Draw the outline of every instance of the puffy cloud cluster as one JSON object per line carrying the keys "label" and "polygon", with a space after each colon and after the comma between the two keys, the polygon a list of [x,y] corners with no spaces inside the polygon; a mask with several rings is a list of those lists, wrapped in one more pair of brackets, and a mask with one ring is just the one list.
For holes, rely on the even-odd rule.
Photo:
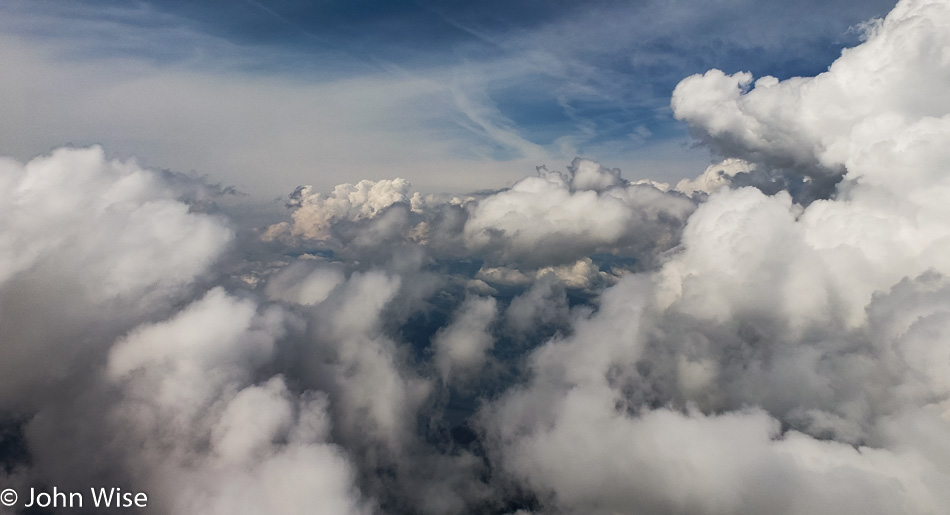
{"label": "puffy cloud cluster", "polygon": [[60,149],[24,164],[7,159],[0,161],[0,215],[4,220],[0,252],[0,281],[7,282],[19,275],[36,275],[72,281],[86,293],[100,300],[121,297],[133,298],[153,290],[167,291],[187,282],[207,267],[232,235],[218,220],[190,213],[188,205],[177,200],[179,192],[159,174],[143,170],[133,162],[107,161],[100,147],[85,149]]}
{"label": "puffy cloud cluster", "polygon": [[408,193],[409,184],[402,180],[370,182],[363,181],[356,185],[340,185],[328,198],[303,186],[291,194],[294,224],[283,223],[272,226],[264,236],[269,240],[288,234],[322,242],[330,248],[351,252],[356,248],[371,248],[378,253],[381,245],[391,246],[406,242],[422,245],[435,257],[476,257],[503,269],[510,275],[552,266],[572,265],[598,252],[626,256],[641,261],[640,269],[655,265],[655,254],[675,245],[682,225],[696,205],[679,193],[667,193],[650,184],[632,184],[622,178],[618,169],[607,169],[592,161],[578,158],[563,173],[539,167],[537,176],[524,178],[507,189],[480,195],[447,198]]}
{"label": "puffy cloud cluster", "polygon": [[716,69],[684,79],[673,92],[672,106],[678,119],[685,120],[706,143],[722,154],[760,164],[765,168],[778,168],[819,181],[835,178],[846,171],[853,177],[866,173],[854,170],[856,156],[879,142],[890,140],[897,131],[920,124],[933,124],[950,112],[950,102],[942,92],[946,86],[948,33],[947,6],[943,1],[900,2],[886,18],[866,25],[866,42],[845,52],[825,72],[815,77],[798,77],[783,81],[768,76],[754,80],[751,74],[744,72],[728,75]]}
{"label": "puffy cloud cluster", "polygon": [[[225,218],[201,212],[202,185],[104,157],[101,149],[63,149],[26,163],[0,162],[0,416],[0,478],[4,485],[88,488],[89,481],[147,491],[159,513],[758,513],[943,513],[950,504],[950,264],[950,114],[941,92],[950,89],[950,5],[937,1],[907,0],[869,29],[865,43],[847,51],[821,76],[780,80],[711,72],[685,79],[674,93],[673,110],[725,160],[672,190],[631,182],[589,160],[576,160],[562,173],[543,169],[503,190],[460,197],[419,195],[403,180],[343,184],[328,196],[303,188],[294,193],[291,218],[264,231],[264,239],[234,238]],[[261,280],[241,282],[250,267]]]}
{"label": "puffy cloud cluster", "polygon": [[[777,263],[772,254],[778,251],[788,263],[771,273],[788,294],[785,303],[812,307],[815,316],[824,316],[820,310],[837,293],[852,321],[859,318],[872,293],[887,288],[905,276],[914,277],[932,268],[947,273],[949,264],[946,259],[946,204],[941,194],[948,185],[945,172],[950,166],[950,154],[942,144],[950,133],[950,103],[932,90],[950,85],[950,60],[935,57],[950,46],[950,8],[944,2],[902,2],[886,19],[872,27],[868,42],[848,51],[821,76],[778,82],[767,80],[744,95],[735,84],[726,88],[714,72],[684,80],[673,99],[677,113],[714,138],[728,139],[753,158],[760,147],[803,162],[811,159],[825,167],[845,169],[844,182],[837,188],[837,201],[818,201],[802,211],[780,195],[766,197],[747,191],[733,192],[702,207],[711,215],[696,217],[685,239],[696,239],[687,249],[720,245],[723,238],[715,236],[716,217],[746,216],[762,230],[762,238],[749,238],[742,253],[715,263],[739,263],[743,258]],[[699,98],[735,93],[730,103],[705,103],[700,107]],[[744,129],[732,131],[724,120],[745,120]],[[811,283],[831,286],[827,293],[798,285]],[[692,266],[714,263],[703,254]],[[774,245],[765,244],[766,233],[776,238]],[[816,269],[823,271],[822,281],[814,281]],[[765,222],[767,217],[785,217],[784,221]],[[698,273],[729,273],[719,268]],[[703,219],[709,219],[708,227],[698,227]]]}
{"label": "puffy cloud cluster", "polygon": [[500,285],[529,285],[546,276],[554,277],[567,287],[583,290],[583,289],[596,290],[614,282],[618,275],[622,274],[624,270],[613,270],[609,273],[600,269],[588,256],[573,263],[559,266],[548,266],[527,272],[508,267],[482,267],[478,272],[475,279]]}
{"label": "puffy cloud cluster", "polygon": [[[330,427],[326,395],[316,391],[295,391],[281,374],[261,375],[276,353],[276,342],[288,333],[294,320],[277,307],[261,308],[251,299],[234,297],[218,286],[181,308],[202,283],[221,280],[210,269],[229,247],[234,232],[224,219],[199,212],[212,188],[179,175],[142,169],[133,162],[107,160],[99,147],[63,149],[22,164],[7,159],[0,170],[0,203],[3,213],[0,283],[0,420],[6,438],[2,452],[4,485],[21,491],[50,484],[79,491],[104,484],[148,493],[152,509],[166,513],[311,513],[314,509],[337,513],[370,513],[371,503],[360,498],[353,469],[343,450],[327,442]],[[28,448],[26,457],[6,450]]]}
{"label": "puffy cloud cluster", "polygon": [[109,354],[105,376],[120,389],[122,399],[111,409],[110,428],[128,448],[124,465],[135,483],[148,486],[156,510],[171,513],[304,513],[321,512],[346,514],[371,513],[362,503],[354,485],[355,473],[342,449],[327,443],[330,427],[325,393],[294,394],[281,374],[258,380],[256,372],[272,358],[276,341],[286,333],[282,312],[274,307],[260,312],[253,301],[235,298],[217,287],[166,321],[140,326],[117,342]]}
{"label": "puffy cloud cluster", "polygon": [[141,169],[133,162],[108,161],[100,147],[82,149],[61,149],[23,164],[7,159],[0,161],[0,299],[0,397],[8,410],[30,405],[34,396],[27,392],[55,390],[102,354],[107,339],[145,314],[173,302],[223,253],[233,235],[223,220],[192,211],[189,205],[177,199],[184,184],[169,184],[161,174]]}
{"label": "puffy cloud cluster", "polygon": [[618,170],[607,170],[591,161],[576,159],[566,173],[550,172],[542,168],[537,176],[523,179],[510,188],[480,200],[473,208],[463,230],[466,245],[471,251],[482,253],[498,263],[523,263],[530,266],[570,263],[594,253],[629,248],[632,254],[645,259],[675,242],[677,230],[694,207],[690,201],[661,191],[649,185],[632,185],[620,178]]}
{"label": "puffy cloud cluster", "polygon": [[721,162],[708,166],[701,176],[691,179],[682,179],[675,185],[675,190],[691,196],[713,193],[728,187],[733,184],[738,174],[750,174],[755,171],[755,166],[738,158],[727,158]]}
{"label": "puffy cloud cluster", "polygon": [[927,94],[950,87],[950,61],[946,60],[950,6],[943,2],[905,1],[870,32],[867,43],[846,52],[826,73],[814,78],[760,79],[750,91],[751,77],[714,71],[684,80],[674,93],[674,110],[722,154],[764,166],[844,176],[833,198],[800,206],[786,190],[770,196],[753,187],[714,192],[692,215],[683,231],[681,251],[654,274],[625,278],[603,294],[598,313],[576,318],[570,338],[550,341],[529,356],[529,384],[512,390],[480,414],[495,457],[516,480],[538,493],[546,510],[585,513],[614,513],[635,507],[639,513],[813,513],[817,512],[938,513],[950,505],[944,485],[950,478],[950,457],[942,443],[950,434],[950,362],[945,338],[950,314],[945,305],[948,229],[946,212],[950,159],[944,144],[950,134],[945,98]]}
{"label": "puffy cloud cluster", "polygon": [[[550,342],[530,355],[530,381],[525,387],[512,389],[480,414],[493,458],[517,481],[536,492],[546,510],[574,513],[616,513],[634,509],[644,513],[762,513],[860,512],[865,513],[939,513],[950,501],[941,485],[950,479],[950,456],[939,450],[948,433],[948,393],[943,384],[947,374],[946,345],[939,335],[945,331],[948,312],[936,298],[943,287],[930,284],[932,277],[903,283],[868,307],[875,318],[857,334],[840,327],[802,338],[788,335],[781,312],[738,314],[720,323],[674,307],[657,313],[655,284],[648,278],[628,277],[606,292],[597,315],[576,319],[572,337]],[[901,322],[876,318],[882,310]],[[913,297],[910,309],[893,309]]]}
{"label": "puffy cloud cluster", "polygon": [[410,183],[404,179],[399,178],[392,180],[369,181],[365,179],[356,184],[339,184],[331,194],[326,196],[309,186],[300,186],[290,196],[290,206],[295,208],[292,225],[285,223],[275,225],[265,237],[273,239],[289,229],[291,235],[320,240],[329,239],[334,224],[343,221],[355,221],[371,219],[381,214],[393,205],[410,203]]}

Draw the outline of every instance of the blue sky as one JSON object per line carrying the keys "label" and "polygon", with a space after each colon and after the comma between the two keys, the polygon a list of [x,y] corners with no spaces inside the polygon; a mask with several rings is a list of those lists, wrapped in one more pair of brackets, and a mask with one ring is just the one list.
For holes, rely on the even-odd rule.
{"label": "blue sky", "polygon": [[699,174],[711,158],[706,151],[692,147],[686,127],[673,119],[668,106],[671,91],[681,78],[713,68],[781,77],[820,74],[844,48],[860,41],[859,23],[886,13],[891,1],[604,1],[574,2],[527,0],[470,2],[249,0],[192,2],[88,0],[66,3],[40,0],[13,0],[0,5],[0,117],[0,153],[24,159],[64,144],[102,144],[112,156],[135,157],[148,166],[198,172],[258,195],[280,195],[303,183],[327,190],[335,183],[403,176],[423,191],[458,191],[501,187],[543,165],[560,170],[576,155],[621,168],[626,177],[671,180]]}

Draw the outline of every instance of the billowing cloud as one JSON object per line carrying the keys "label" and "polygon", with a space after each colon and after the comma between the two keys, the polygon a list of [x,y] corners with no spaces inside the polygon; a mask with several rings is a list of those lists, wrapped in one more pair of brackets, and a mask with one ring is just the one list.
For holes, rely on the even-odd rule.
{"label": "billowing cloud", "polygon": [[950,110],[946,96],[940,94],[946,83],[944,50],[947,45],[946,5],[941,1],[926,2],[900,2],[884,20],[866,25],[866,42],[845,52],[825,72],[815,77],[797,77],[784,81],[768,76],[754,80],[751,74],[744,72],[729,75],[715,69],[684,79],[673,92],[672,106],[677,118],[687,121],[709,146],[725,155],[760,164],[767,168],[780,168],[817,180],[840,175],[848,171],[853,178],[864,174],[853,168],[855,155],[868,150],[878,142],[890,140],[898,127],[911,127],[917,122],[945,116]]}
{"label": "billowing cloud", "polygon": [[91,481],[148,493],[158,513],[672,513],[704,514],[943,513],[950,504],[950,343],[950,150],[950,106],[939,92],[950,89],[950,7],[941,1],[905,0],[880,22],[868,23],[865,43],[846,51],[824,74],[783,80],[712,71],[686,78],[674,92],[673,109],[723,160],[674,187],[625,179],[619,171],[579,158],[561,173],[543,168],[507,188],[462,195],[421,195],[403,179],[363,180],[324,193],[307,186],[294,191],[286,218],[251,227],[245,218],[211,214],[215,189],[197,180],[104,158],[101,148],[60,149],[25,163],[0,161],[0,436],[0,482],[24,492],[30,487],[88,488]]}
{"label": "billowing cloud", "polygon": [[[301,186],[290,195],[291,205],[296,208],[293,214],[294,224],[287,227],[292,235],[313,239],[327,239],[334,224],[341,221],[359,221],[373,218],[389,207],[395,204],[408,204],[410,200],[409,192],[410,184],[404,179],[372,181],[363,180],[354,185],[350,184],[339,184],[330,195],[325,196],[308,186]],[[272,234],[285,227],[276,226]]]}
{"label": "billowing cloud", "polygon": [[[86,294],[103,300],[121,296],[130,297],[144,294],[150,289],[164,291],[186,283],[207,267],[232,235],[220,221],[190,213],[188,205],[175,199],[180,194],[158,174],[143,170],[134,163],[106,160],[100,147],[84,149],[61,149],[23,164],[10,160],[3,160],[2,214],[5,221],[0,272],[0,281],[8,281],[18,274],[50,274],[74,277]],[[143,260],[152,262],[145,267]]]}
{"label": "billowing cloud", "polygon": [[743,173],[747,174],[755,171],[755,165],[737,158],[727,158],[721,162],[708,166],[701,176],[691,179],[683,179],[676,184],[675,190],[691,196],[699,194],[706,194],[713,193],[731,185],[735,180],[736,175]]}
{"label": "billowing cloud", "polygon": [[433,345],[435,352],[434,363],[442,378],[447,382],[453,380],[464,381],[466,377],[478,373],[485,363],[487,353],[494,344],[491,327],[498,314],[496,300],[490,297],[486,298],[472,297],[463,302],[451,323],[434,336]]}
{"label": "billowing cloud", "polygon": [[161,174],[142,169],[133,162],[106,161],[101,148],[62,149],[23,164],[7,159],[0,162],[0,216],[4,221],[0,229],[0,334],[4,343],[0,349],[0,396],[9,408],[31,404],[31,389],[48,389],[79,374],[108,347],[108,340],[144,315],[179,299],[225,250],[233,235],[225,220],[194,212],[177,197],[186,194]]}
{"label": "billowing cloud", "polygon": [[564,173],[539,170],[538,176],[521,180],[511,188],[481,200],[474,207],[464,229],[466,245],[473,251],[486,253],[491,259],[503,262],[516,262],[531,265],[565,264],[590,254],[615,248],[633,247],[644,257],[670,246],[680,223],[691,211],[694,205],[686,199],[678,198],[647,185],[630,185],[619,176],[619,171],[605,169],[593,162],[577,159]]}
{"label": "billowing cloud", "polygon": [[619,253],[644,261],[640,268],[652,265],[653,255],[674,246],[683,222],[695,206],[691,201],[675,193],[668,193],[648,184],[632,184],[622,178],[619,170],[605,168],[590,160],[575,159],[565,173],[539,168],[537,176],[524,178],[508,189],[476,196],[443,198],[410,194],[408,182],[400,180],[339,185],[329,197],[303,186],[290,195],[294,222],[273,225],[265,235],[268,240],[288,235],[339,245],[344,242],[348,249],[411,242],[425,245],[437,256],[477,256],[497,265],[510,265],[531,270],[547,266],[570,265],[598,252]]}
{"label": "billowing cloud", "polygon": [[950,10],[940,2],[903,2],[869,34],[867,43],[844,54],[824,75],[786,80],[760,79],[750,92],[751,77],[714,71],[684,80],[674,95],[674,109],[724,155],[816,177],[820,174],[844,176],[833,198],[801,206],[785,190],[770,196],[752,187],[714,192],[691,216],[683,232],[681,251],[651,276],[625,278],[602,295],[598,313],[575,320],[572,337],[547,343],[530,355],[530,381],[483,411],[481,418],[497,458],[514,479],[540,493],[542,506],[552,511],[610,513],[635,507],[642,513],[812,513],[818,511],[877,513],[937,513],[950,503],[942,487],[950,472],[947,454],[933,450],[948,434],[946,376],[950,368],[942,338],[947,318],[942,298],[949,266],[946,257],[946,149],[935,142],[950,129],[943,101],[925,94],[933,88],[949,86],[946,63],[923,58],[945,50]]}
{"label": "billowing cloud", "polygon": [[285,332],[281,311],[275,307],[259,313],[253,301],[236,299],[217,287],[167,321],[139,327],[114,345],[106,367],[106,377],[120,388],[123,398],[113,409],[110,420],[121,440],[130,449],[125,466],[136,482],[152,494],[154,508],[165,512],[236,513],[310,513],[317,511],[340,513],[367,513],[353,484],[355,473],[342,450],[326,442],[330,428],[326,396],[318,393],[294,395],[280,375],[254,385],[255,372],[271,359],[276,342]]}

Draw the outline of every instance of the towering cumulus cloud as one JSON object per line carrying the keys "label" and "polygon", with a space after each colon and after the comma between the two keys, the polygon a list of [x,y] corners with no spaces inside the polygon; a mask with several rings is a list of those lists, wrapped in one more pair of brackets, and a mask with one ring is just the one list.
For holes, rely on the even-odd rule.
{"label": "towering cumulus cloud", "polygon": [[631,181],[591,160],[578,159],[559,172],[544,168],[504,189],[455,196],[414,192],[406,180],[357,181],[325,194],[304,186],[291,193],[286,218],[258,226],[223,216],[218,189],[194,178],[106,159],[101,148],[63,149],[25,163],[0,160],[0,484],[25,494],[32,487],[79,491],[104,484],[147,493],[154,513],[529,514],[940,514],[950,510],[950,202],[950,8],[943,0],[901,1],[885,19],[866,23],[864,43],[847,50],[821,75],[783,80],[713,70],[684,79],[673,92],[672,110],[722,161],[675,186]]}

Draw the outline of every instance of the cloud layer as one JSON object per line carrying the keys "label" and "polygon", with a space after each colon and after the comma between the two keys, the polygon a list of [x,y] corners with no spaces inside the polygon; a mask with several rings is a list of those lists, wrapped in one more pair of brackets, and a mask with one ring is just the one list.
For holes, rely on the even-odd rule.
{"label": "cloud layer", "polygon": [[196,179],[108,159],[101,148],[62,148],[24,163],[5,159],[0,167],[0,483],[23,492],[48,485],[77,490],[104,483],[147,492],[157,513],[538,513],[778,513],[943,513],[950,504],[950,272],[950,150],[950,105],[941,93],[950,87],[950,6],[940,1],[904,0],[884,19],[867,24],[866,39],[817,76],[782,80],[713,70],[684,79],[672,95],[673,112],[724,160],[676,186],[624,179],[620,171],[578,158],[560,172],[541,168],[507,188],[464,195],[422,195],[402,179],[365,180],[326,191],[304,185],[290,194],[287,219],[268,225],[244,226],[215,204],[223,191]]}

